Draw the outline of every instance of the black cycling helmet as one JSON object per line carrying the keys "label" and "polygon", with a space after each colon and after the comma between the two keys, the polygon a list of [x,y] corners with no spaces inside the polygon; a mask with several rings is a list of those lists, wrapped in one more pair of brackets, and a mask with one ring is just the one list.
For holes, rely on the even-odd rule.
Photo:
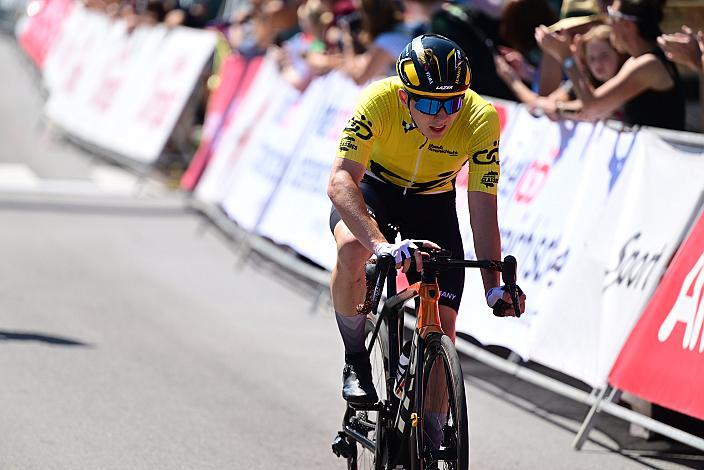
{"label": "black cycling helmet", "polygon": [[464,52],[455,42],[443,36],[432,34],[426,34],[417,37],[407,44],[397,60],[396,67],[397,74],[408,92],[413,95],[439,97],[446,97],[463,94],[470,85],[471,74],[467,58]]}

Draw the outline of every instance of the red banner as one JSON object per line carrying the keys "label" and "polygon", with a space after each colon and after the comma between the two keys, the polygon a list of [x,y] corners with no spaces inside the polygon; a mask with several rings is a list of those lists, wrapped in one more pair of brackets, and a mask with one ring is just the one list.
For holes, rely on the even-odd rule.
{"label": "red banner", "polygon": [[63,22],[67,17],[73,5],[72,0],[34,0],[28,4],[27,10],[30,15],[25,26],[19,34],[18,40],[22,48],[41,70],[47,54],[57,37],[61,29]]}
{"label": "red banner", "polygon": [[201,142],[180,182],[182,188],[191,191],[195,188],[211,157],[217,138],[225,123],[249,88],[263,58],[257,57],[248,60],[239,55],[230,55],[224,59],[220,69],[220,83],[208,101],[206,116]]}
{"label": "red banner", "polygon": [[653,402],[700,419],[704,419],[704,339],[702,326],[704,322],[704,212],[699,218],[691,234],[679,249],[650,302],[622,350],[611,372],[609,379],[611,384]]}

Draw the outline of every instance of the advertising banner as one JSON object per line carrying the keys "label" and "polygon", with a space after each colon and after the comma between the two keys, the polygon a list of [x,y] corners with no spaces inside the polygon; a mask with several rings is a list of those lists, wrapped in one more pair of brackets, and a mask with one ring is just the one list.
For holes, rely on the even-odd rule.
{"label": "advertising banner", "polygon": [[[498,200],[499,223],[504,255],[511,254],[517,258],[519,283],[529,298],[526,313],[519,319],[494,317],[485,302],[483,286],[479,272],[468,272],[457,327],[458,331],[470,334],[482,343],[500,345],[511,349],[525,358],[529,357],[530,329],[540,309],[542,299],[549,294],[575,239],[571,226],[574,206],[584,200],[581,193],[588,189],[575,182],[574,175],[583,174],[586,164],[585,151],[596,129],[594,125],[585,123],[562,122],[557,125],[546,118],[534,118],[523,108],[515,118],[510,136],[500,150],[501,172]],[[458,193],[458,209],[467,259],[475,258],[470,224],[466,220],[466,194]]]}
{"label": "advertising banner", "polygon": [[250,139],[244,147],[233,169],[233,182],[222,204],[224,211],[243,228],[255,232],[263,215],[270,203],[273,195],[283,176],[288,170],[290,159],[309,128],[309,124],[319,109],[324,96],[326,76],[313,81],[303,94],[283,80],[272,97],[265,114],[257,124],[256,128]]}
{"label": "advertising banner", "polygon": [[105,16],[87,9],[79,4],[76,4],[65,21],[59,35],[55,39],[54,44],[47,54],[42,71],[42,77],[51,98],[58,97],[67,98],[80,89],[80,84],[84,77],[86,70],[90,70],[92,61],[100,60],[100,51],[105,47],[103,43],[109,36],[104,32],[111,28],[111,23]]}
{"label": "advertising banner", "polygon": [[620,353],[608,380],[616,387],[630,392],[647,400],[704,420],[704,331],[702,327],[704,320],[704,212],[702,212],[691,233],[678,251],[651,300]]}
{"label": "advertising banner", "polygon": [[32,10],[31,15],[22,22],[18,35],[18,42],[24,51],[39,68],[43,68],[45,59],[60,33],[63,23],[69,15],[74,5],[73,0],[43,0],[31,2],[37,10]]}
{"label": "advertising banner", "polygon": [[258,229],[260,234],[273,240],[280,244],[289,246],[329,270],[334,266],[336,254],[334,239],[328,227],[331,204],[326,191],[331,165],[334,160],[342,131],[352,114],[359,94],[360,88],[342,74],[334,73],[326,79],[323,92],[325,100],[313,113],[315,117],[308,127],[309,131],[295,152],[294,158],[284,176]]}
{"label": "advertising banner", "polygon": [[631,150],[622,158],[610,159],[611,186],[615,172],[619,173],[618,180],[614,183],[606,205],[593,226],[584,231],[583,242],[564,264],[559,277],[555,280],[551,294],[541,306],[541,314],[532,332],[531,358],[595,386],[603,385],[625,340],[657,284],[670,258],[683,236],[683,232],[700,200],[704,178],[704,160],[700,154],[690,154],[676,150],[649,131],[645,130],[638,133]]}
{"label": "advertising banner", "polygon": [[209,97],[205,120],[203,126],[200,144],[180,182],[182,189],[193,190],[211,158],[213,150],[222,129],[227,115],[234,112],[247,90],[261,62],[261,56],[249,59],[237,54],[230,54],[223,60],[218,73],[219,84]]}
{"label": "advertising banner", "polygon": [[109,20],[102,15],[81,11],[68,21],[55,50],[47,60],[46,79],[50,94],[46,107],[47,116],[67,131],[90,143],[143,163],[152,163],[159,157],[202,73],[206,62],[212,54],[216,38],[215,33],[187,28],[168,29],[163,26],[139,28],[129,35],[123,22]]}
{"label": "advertising banner", "polygon": [[[266,128],[270,120],[274,118],[274,114],[285,101],[287,92],[279,93],[284,87],[283,79],[278,72],[278,67],[273,58],[266,56],[256,70],[251,70],[250,86],[245,94],[239,98],[239,104],[231,106],[225,116],[217,140],[213,145],[212,154],[203,174],[199,180],[194,193],[198,200],[206,203],[219,204],[223,201],[231,185],[235,183],[233,169],[240,155],[257,128]],[[233,112],[237,109],[243,109],[247,112]]]}

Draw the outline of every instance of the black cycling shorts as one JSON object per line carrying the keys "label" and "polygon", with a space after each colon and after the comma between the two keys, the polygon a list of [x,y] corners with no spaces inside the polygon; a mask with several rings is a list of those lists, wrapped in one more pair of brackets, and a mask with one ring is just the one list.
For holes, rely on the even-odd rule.
{"label": "black cycling shorts", "polygon": [[[456,211],[456,194],[454,190],[442,193],[428,195],[412,194],[403,195],[403,189],[374,179],[365,175],[359,186],[370,214],[377,222],[383,234],[389,242],[394,242],[397,232],[400,232],[402,239],[423,239],[433,241],[443,248],[451,251],[453,258],[464,258],[464,251]],[[465,274],[463,269],[452,269],[438,273],[438,281],[441,292],[440,303],[458,311],[463,291]],[[330,216],[330,228],[332,232],[342,218],[333,206]],[[420,280],[419,273],[410,271],[406,274],[410,284]]]}

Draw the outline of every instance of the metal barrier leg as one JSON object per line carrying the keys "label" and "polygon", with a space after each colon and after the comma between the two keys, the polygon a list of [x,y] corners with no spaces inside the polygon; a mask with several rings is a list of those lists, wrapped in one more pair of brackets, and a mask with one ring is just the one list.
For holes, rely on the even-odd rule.
{"label": "metal barrier leg", "polygon": [[321,286],[317,291],[315,298],[312,303],[309,313],[312,315],[314,315],[323,309],[323,305],[328,302],[326,302],[326,294],[328,291],[327,287]]}
{"label": "metal barrier leg", "polygon": [[571,446],[576,450],[581,450],[589,434],[595,423],[594,419],[599,410],[602,401],[606,395],[611,390],[611,386],[608,385],[599,390],[595,401],[586,416]]}

